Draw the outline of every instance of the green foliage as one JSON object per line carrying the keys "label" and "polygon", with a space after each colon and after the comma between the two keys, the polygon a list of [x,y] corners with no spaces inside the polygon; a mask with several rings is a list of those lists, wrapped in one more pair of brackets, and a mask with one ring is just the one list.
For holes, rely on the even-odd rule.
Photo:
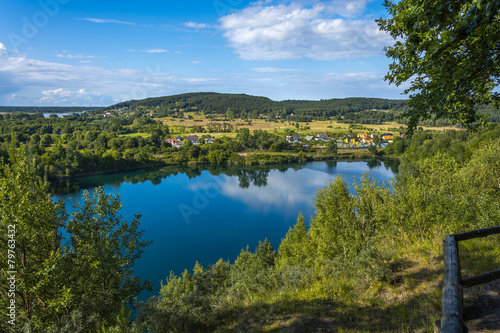
{"label": "green foliage", "polygon": [[337,154],[337,144],[335,140],[333,139],[332,139],[328,141],[326,147],[326,151],[330,154]]}
{"label": "green foliage", "polygon": [[381,29],[390,33],[396,41],[394,45],[386,48],[386,55],[394,60],[385,79],[398,86],[411,79],[411,86],[404,92],[411,95],[404,115],[409,117],[409,128],[412,132],[416,127],[419,120],[446,118],[470,128],[474,128],[486,120],[487,116],[480,115],[475,107],[479,105],[488,105],[494,102],[497,108],[500,104],[500,94],[493,89],[500,83],[500,65],[499,58],[500,22],[498,18],[500,7],[500,2],[496,0],[484,1],[460,1],[444,2],[439,0],[427,1],[424,7],[420,1],[412,0],[405,0],[394,3],[386,0],[385,4],[391,17],[385,20],[377,20]]}
{"label": "green foliage", "polygon": [[64,247],[65,257],[63,264],[73,268],[67,273],[73,302],[78,305],[85,305],[85,310],[105,320],[109,319],[109,309],[118,309],[123,302],[131,303],[141,290],[152,288],[151,283],[141,280],[133,275],[133,265],[150,242],[141,240],[143,231],[139,230],[139,217],[137,214],[130,224],[122,219],[118,212],[121,207],[119,198],[104,194],[104,190],[101,186],[92,193],[85,191],[82,197],[83,203],[75,205],[73,213],[65,228],[71,241]]}
{"label": "green foliage", "polygon": [[324,189],[318,191],[315,197],[315,216],[312,218],[310,230],[312,240],[316,246],[316,264],[319,265],[325,260],[334,258],[339,255],[350,257],[356,254],[359,242],[360,235],[355,228],[355,208],[353,198],[349,193],[348,184],[341,177],[337,177],[334,182],[330,182]]}
{"label": "green foliage", "polygon": [[[85,193],[82,206],[77,205],[68,222],[63,202],[54,203],[45,189],[45,185],[37,175],[38,164],[23,146],[20,150],[10,149],[11,164],[0,163],[0,187],[1,191],[0,210],[0,224],[3,230],[14,229],[15,233],[8,237],[6,232],[1,236],[3,243],[13,245],[0,248],[0,255],[6,259],[8,248],[15,253],[14,267],[7,267],[7,259],[0,262],[3,279],[9,271],[16,270],[16,307],[18,327],[28,332],[81,332],[96,331],[102,324],[114,322],[115,314],[123,303],[131,304],[141,290],[150,288],[150,284],[133,275],[133,265],[149,243],[141,240],[138,215],[130,225],[117,214],[121,204],[117,198],[105,194],[102,188],[96,190],[93,194]],[[0,327],[5,332],[12,328],[2,320]],[[8,298],[1,298],[1,305],[7,307]],[[6,285],[2,284],[2,292],[6,293]],[[62,234],[67,235],[70,239],[63,239]]]}
{"label": "green foliage", "polygon": [[[60,229],[63,225],[66,217],[63,203],[54,203],[45,191],[45,185],[36,174],[37,165],[34,157],[29,155],[24,148],[21,154],[12,149],[10,152],[12,164],[5,164],[0,161],[0,224],[2,228],[0,255],[3,259],[0,263],[3,281],[8,277],[7,271],[17,271],[16,278],[16,309],[18,314],[17,321],[20,325],[29,321],[34,321],[36,330],[44,327],[53,320],[57,313],[57,308],[64,304],[66,296],[64,288],[54,290],[54,285],[59,284],[62,277],[55,266],[62,256],[60,248],[61,236]],[[9,249],[13,254],[14,267],[9,268],[7,260]],[[7,308],[8,297],[2,297],[0,303],[3,308]],[[7,331],[6,320],[2,320],[0,324],[1,331]],[[7,284],[1,283],[2,295],[7,295]],[[7,229],[15,232],[8,232],[11,237],[7,236]]]}
{"label": "green foliage", "polygon": [[312,266],[313,254],[314,248],[312,243],[310,234],[308,234],[304,218],[301,212],[297,218],[297,222],[292,229],[290,228],[285,237],[281,241],[278,252],[277,265],[278,267],[289,266],[304,266],[308,267]]}

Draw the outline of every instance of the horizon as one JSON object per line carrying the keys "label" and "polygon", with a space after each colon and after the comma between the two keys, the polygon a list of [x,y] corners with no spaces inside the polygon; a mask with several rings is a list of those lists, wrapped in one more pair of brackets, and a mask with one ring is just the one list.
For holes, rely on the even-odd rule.
{"label": "horizon", "polygon": [[[399,99],[393,98],[366,97],[353,97],[353,96],[338,98],[324,98],[315,100],[297,99],[278,100],[274,100],[270,98],[265,96],[261,96],[251,95],[243,93],[217,93],[215,94],[232,95],[245,95],[253,97],[261,98],[265,98],[269,99],[274,102],[297,101],[308,101],[312,102],[333,100],[356,99],[373,99],[396,100],[407,100],[407,98],[403,98]],[[137,101],[139,100],[127,100],[108,105],[91,105],[87,106],[83,105],[67,105],[69,106],[53,105],[0,105],[1,108],[7,107],[26,108],[91,108],[104,108],[127,102]],[[182,93],[178,94],[161,96],[151,97],[147,97],[141,100],[158,98],[178,96],[187,94],[208,93],[215,93],[213,92],[191,92],[189,93]]]}
{"label": "horizon", "polygon": [[379,30],[375,19],[388,17],[382,0],[283,0],[279,1],[217,0],[210,2],[195,0],[184,2],[157,2],[150,0],[144,2],[120,1],[43,0],[39,2],[22,0],[5,4],[0,16],[0,106],[41,106],[112,105],[125,101],[203,91],[222,93],[244,93],[249,95],[266,97],[274,101],[295,100],[315,100],[363,96],[367,98],[406,99],[403,93],[405,86],[397,87],[383,80],[392,61],[385,56],[383,48],[395,42],[388,34]]}

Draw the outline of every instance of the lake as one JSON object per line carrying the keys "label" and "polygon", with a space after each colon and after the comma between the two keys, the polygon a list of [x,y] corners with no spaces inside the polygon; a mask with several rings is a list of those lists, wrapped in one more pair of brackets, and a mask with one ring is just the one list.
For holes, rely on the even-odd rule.
{"label": "lake", "polygon": [[358,181],[363,173],[370,172],[372,177],[380,181],[389,181],[397,172],[398,160],[374,160],[367,162],[316,162],[275,166],[173,166],[115,174],[94,176],[62,181],[52,188],[53,198],[66,201],[67,211],[71,211],[71,199],[81,198],[83,190],[104,186],[106,193],[119,194],[123,205],[121,215],[130,222],[135,214],[141,214],[141,227],[145,230],[144,238],[153,241],[136,263],[134,270],[136,274],[153,282],[155,287],[153,292],[142,292],[141,300],[158,293],[161,280],[165,280],[171,270],[178,275],[186,268],[191,271],[196,261],[205,266],[215,263],[219,258],[233,262],[242,249],[249,245],[250,250],[254,251],[259,242],[267,238],[276,249],[290,227],[294,225],[301,210],[307,221],[314,212],[313,204],[315,192],[340,175],[347,180],[352,191],[353,177]]}

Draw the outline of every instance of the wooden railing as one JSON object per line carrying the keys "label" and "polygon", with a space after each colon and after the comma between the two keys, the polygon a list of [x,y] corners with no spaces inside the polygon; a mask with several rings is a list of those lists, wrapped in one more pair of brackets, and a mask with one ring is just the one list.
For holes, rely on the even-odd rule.
{"label": "wooden railing", "polygon": [[468,330],[463,323],[463,288],[468,288],[480,284],[486,283],[500,278],[500,269],[492,271],[462,280],[461,275],[458,242],[469,239],[484,237],[495,234],[500,234],[500,227],[494,227],[490,228],[461,233],[447,236],[443,243],[444,264],[445,268],[443,291],[443,304],[441,323],[441,333],[461,333]]}

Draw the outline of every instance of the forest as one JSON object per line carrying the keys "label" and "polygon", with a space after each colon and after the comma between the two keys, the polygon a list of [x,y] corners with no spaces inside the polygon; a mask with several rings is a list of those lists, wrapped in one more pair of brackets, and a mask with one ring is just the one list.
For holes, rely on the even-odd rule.
{"label": "forest", "polygon": [[315,101],[287,100],[278,102],[264,97],[259,97],[242,94],[196,93],[185,94],[147,99],[138,101],[129,101],[109,106],[107,110],[122,108],[136,109],[141,106],[154,109],[157,116],[162,117],[173,114],[182,110],[187,113],[197,111],[207,114],[217,114],[230,112],[232,114],[237,114],[239,118],[257,118],[261,115],[278,117],[285,119],[292,117],[294,121],[303,122],[345,115],[351,113],[374,109],[381,110],[398,110],[404,106],[405,100],[393,100],[370,98],[352,98]]}

